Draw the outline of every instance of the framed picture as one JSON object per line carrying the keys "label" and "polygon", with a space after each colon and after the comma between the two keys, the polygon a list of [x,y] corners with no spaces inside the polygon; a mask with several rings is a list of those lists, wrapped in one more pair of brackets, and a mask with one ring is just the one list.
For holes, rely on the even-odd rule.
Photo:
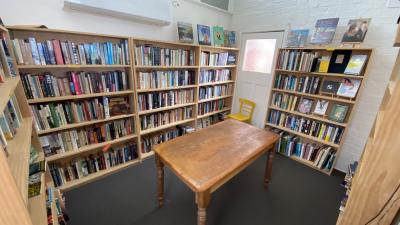
{"label": "framed picture", "polygon": [[311,110],[313,104],[313,100],[311,99],[306,98],[302,98],[300,102],[298,107],[298,111],[301,113],[308,114],[312,111]]}
{"label": "framed picture", "polygon": [[355,19],[349,20],[346,30],[342,38],[342,43],[362,43],[366,35],[371,18],[366,18],[368,19]]}
{"label": "framed picture", "polygon": [[327,109],[329,104],[329,101],[327,100],[318,100],[314,109],[313,113],[320,115],[325,115]]}
{"label": "framed picture", "polygon": [[356,79],[344,78],[341,83],[339,88],[337,92],[337,95],[340,96],[352,98],[354,98],[356,95],[360,86],[361,82],[359,79]]}
{"label": "framed picture", "polygon": [[185,43],[193,43],[193,30],[192,25],[191,23],[181,22],[177,22],[178,31],[179,41]]}
{"label": "framed picture", "polygon": [[321,90],[320,92],[323,93],[332,94],[336,94],[339,88],[340,84],[340,82],[336,81],[328,80],[324,80],[322,85]]}
{"label": "framed picture", "polygon": [[197,26],[198,36],[198,41],[200,45],[211,45],[211,36],[210,27],[208,26],[198,24]]}
{"label": "framed picture", "polygon": [[350,107],[346,105],[342,105],[340,104],[334,103],[330,112],[328,118],[329,119],[333,121],[340,122],[340,123],[344,122],[345,119],[349,108]]}

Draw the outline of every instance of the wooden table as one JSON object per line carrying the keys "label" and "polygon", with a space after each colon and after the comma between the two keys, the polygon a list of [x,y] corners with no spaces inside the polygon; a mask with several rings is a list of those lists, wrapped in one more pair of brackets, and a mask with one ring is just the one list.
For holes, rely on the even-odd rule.
{"label": "wooden table", "polygon": [[198,225],[206,225],[206,210],[210,201],[210,194],[245,168],[262,155],[263,153],[268,152],[268,156],[264,179],[264,184],[266,188],[270,180],[275,142],[279,139],[277,134],[257,128],[245,123],[234,120],[227,120],[198,131],[155,146],[154,148],[157,168],[158,180],[158,194],[159,206],[163,207],[164,191],[164,165],[169,166],[174,173],[195,192],[196,202],[198,206]]}

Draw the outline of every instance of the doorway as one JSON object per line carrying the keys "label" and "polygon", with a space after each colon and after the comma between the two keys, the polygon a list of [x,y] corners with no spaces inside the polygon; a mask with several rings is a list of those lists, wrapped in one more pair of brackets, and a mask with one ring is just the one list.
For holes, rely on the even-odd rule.
{"label": "doorway", "polygon": [[284,31],[274,31],[272,32],[262,32],[242,33],[240,49],[241,51],[240,56],[241,62],[238,69],[238,74],[234,99],[233,112],[237,112],[239,109],[239,98],[244,98],[256,102],[256,107],[253,115],[252,124],[260,128],[264,127],[271,85],[276,62],[276,55],[277,51],[282,45]]}

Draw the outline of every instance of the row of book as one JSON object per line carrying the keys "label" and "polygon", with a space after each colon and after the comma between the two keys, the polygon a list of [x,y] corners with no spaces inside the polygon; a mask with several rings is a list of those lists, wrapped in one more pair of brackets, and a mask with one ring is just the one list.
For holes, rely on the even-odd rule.
{"label": "row of book", "polygon": [[29,164],[29,169],[28,188],[28,198],[30,198],[38,195],[41,194],[41,183],[42,179],[41,179],[43,174],[46,170],[46,164],[44,160],[35,162]]}
{"label": "row of book", "polygon": [[214,86],[200,87],[199,90],[199,98],[200,100],[213,98],[216,97],[230,95],[232,94],[232,84],[228,84],[224,85],[218,85]]}
{"label": "row of book", "polygon": [[199,84],[216,82],[228,81],[232,80],[230,70],[228,69],[219,69],[217,70],[201,70],[199,80]]}
{"label": "row of book", "polygon": [[172,123],[192,118],[193,116],[193,107],[186,107],[182,108],[179,108],[171,110],[156,113],[148,115],[144,115],[140,117],[141,126],[141,130],[145,130],[153,128],[155,128]]}
{"label": "row of book", "polygon": [[128,45],[128,40],[123,40],[119,43],[107,42],[77,43],[69,41],[63,41],[54,39],[50,40],[37,41],[33,36],[26,39],[19,39],[15,38],[12,42],[16,58],[18,64],[31,65],[65,65],[63,64],[90,65],[99,64],[106,65],[120,64],[127,65],[130,63],[130,59]]}
{"label": "row of book", "polygon": [[109,97],[101,97],[88,100],[77,101],[56,103],[40,104],[31,105],[31,112],[34,117],[36,129],[39,131],[59,127],[64,125],[77,123],[94,120],[108,119],[110,117],[129,113],[129,108],[128,99],[123,97],[107,98]]}
{"label": "row of book", "polygon": [[225,99],[219,99],[221,100],[212,101],[198,104],[198,114],[199,116],[202,115],[213,112],[217,111],[222,110],[226,107],[225,104],[226,104]]}
{"label": "row of book", "polygon": [[319,56],[319,52],[309,52],[294,50],[285,50],[280,52],[278,59],[277,68],[279,69],[296,71],[307,72],[315,71],[316,64],[318,60]]}
{"label": "row of book", "polygon": [[320,77],[314,76],[305,76],[299,77],[292,75],[278,74],[275,79],[274,88],[282,89],[299,92],[313,94],[317,94],[319,90],[321,82],[321,81]]}
{"label": "row of book", "polygon": [[[66,211],[64,201],[62,196],[61,198],[61,195],[60,190],[56,189],[51,186],[47,186],[46,189],[46,200],[47,220],[47,224],[50,225],[56,224],[63,225],[67,225],[68,220],[69,222],[69,217]],[[52,209],[53,205],[53,201],[55,205],[55,211],[56,215],[54,217],[58,220],[56,221],[53,220],[53,211]],[[57,195],[59,196],[57,196],[53,193],[58,192]]]}
{"label": "row of book", "polygon": [[162,92],[155,92],[139,94],[138,97],[138,110],[141,111],[155,109],[164,107],[173,106],[179,104],[192,103],[194,100],[194,89],[185,89],[183,90],[174,90]]}
{"label": "row of book", "polygon": [[322,170],[329,172],[332,168],[334,161],[336,157],[336,151],[332,147],[308,142],[297,136],[277,129],[273,129],[272,131],[279,134],[280,138],[276,146],[276,151],[287,156],[292,156],[296,157],[312,162],[314,166]]}
{"label": "row of book", "polygon": [[222,121],[226,119],[227,115],[227,112],[222,112],[217,114],[216,114],[203,118],[198,119],[196,125],[197,129],[200,129],[205,128],[212,125]]}
{"label": "row of book", "polygon": [[342,127],[336,126],[318,121],[316,121],[298,116],[296,116],[278,111],[272,109],[268,118],[268,122],[272,124],[291,129],[291,130],[303,133],[317,138],[324,141],[330,142],[335,144],[339,144],[341,140],[342,136],[344,132],[344,128]]}
{"label": "row of book", "polygon": [[163,71],[143,72],[139,72],[138,82],[139,86],[139,89],[145,89],[164,88],[182,86],[195,84],[195,75],[194,71],[182,70],[178,70],[174,71]]}
{"label": "row of book", "polygon": [[131,119],[125,119],[121,120],[117,120],[99,125],[86,127],[78,129],[74,129],[56,133],[52,133],[44,136],[40,136],[40,141],[45,154],[47,156],[53,155],[69,151],[78,149],[78,148],[92,144],[100,143],[120,138],[128,135],[134,133],[134,127]]}
{"label": "row of book", "polygon": [[195,53],[193,50],[179,49],[175,49],[163,48],[155,46],[149,45],[137,45],[135,48],[135,65],[154,66],[189,66],[195,64]]}
{"label": "row of book", "polygon": [[220,66],[233,65],[236,63],[236,59],[235,54],[226,52],[216,53],[205,52],[201,52],[200,61],[201,59],[201,65],[204,66]]}
{"label": "row of book", "polygon": [[7,151],[7,147],[8,141],[13,139],[17,133],[17,130],[21,125],[23,121],[22,115],[20,109],[17,99],[15,95],[12,95],[7,103],[7,104],[3,111],[0,115],[0,143],[3,148]]}
{"label": "row of book", "polygon": [[344,180],[341,185],[342,186],[346,189],[346,192],[344,196],[341,201],[341,204],[339,208],[339,210],[342,214],[345,210],[345,209],[349,195],[351,190],[353,177],[354,177],[356,170],[358,166],[358,161],[354,161],[353,163],[349,164]]}
{"label": "row of book", "polygon": [[109,169],[115,166],[123,164],[138,158],[137,147],[137,143],[128,143],[127,145],[119,147],[111,147],[105,152],[102,151],[96,154],[92,154],[72,159],[72,160],[65,164],[50,164],[49,169],[56,187],[61,186],[71,181],[80,179],[100,171]]}
{"label": "row of book", "polygon": [[13,58],[11,55],[10,50],[7,44],[8,39],[5,35],[5,33],[1,33],[0,36],[0,83],[4,82],[4,79],[8,77],[15,77],[16,75],[16,70],[13,62]]}
{"label": "row of book", "polygon": [[180,136],[185,135],[185,134],[194,132],[194,128],[190,126],[180,125],[179,125],[174,128],[169,130],[147,136],[142,137],[141,142],[141,147],[142,153],[147,153],[151,151],[153,146],[173,139]]}
{"label": "row of book", "polygon": [[129,88],[129,84],[126,73],[122,71],[112,71],[108,72],[103,72],[99,73],[95,72],[69,72],[64,76],[58,77],[48,73],[35,75],[33,74],[25,74],[21,76],[25,93],[28,99],[35,99],[47,97],[54,97],[74,95],[78,95],[96,93],[113,92],[126,90]]}

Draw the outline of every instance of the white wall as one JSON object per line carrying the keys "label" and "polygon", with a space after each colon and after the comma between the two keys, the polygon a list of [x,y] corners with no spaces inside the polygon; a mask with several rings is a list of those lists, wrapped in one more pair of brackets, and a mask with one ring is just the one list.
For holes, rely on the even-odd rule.
{"label": "white wall", "polygon": [[172,12],[173,22],[168,26],[159,26],[126,20],[100,15],[90,14],[74,11],[64,10],[62,5],[62,0],[0,0],[0,16],[6,25],[27,24],[43,24],[51,28],[100,33],[108,34],[125,35],[162,40],[177,41],[178,39],[176,21],[183,21],[192,23],[194,31],[195,41],[197,41],[197,24],[210,25],[219,25],[225,28],[230,29],[231,15],[191,1],[177,0],[179,7],[173,7]]}
{"label": "white wall", "polygon": [[346,170],[348,164],[354,160],[358,160],[364,147],[386,87],[395,59],[397,49],[392,47],[396,27],[395,22],[399,14],[400,8],[386,8],[386,0],[271,0],[267,1],[255,0],[233,0],[233,12],[232,29],[240,31],[262,31],[286,29],[290,26],[294,28],[303,27],[312,29],[317,19],[336,17],[340,17],[339,26],[335,36],[334,44],[338,44],[349,19],[360,18],[372,18],[369,30],[366,36],[363,46],[376,48],[369,66],[369,76],[364,90],[360,97],[360,102],[357,108],[344,143],[342,151],[336,166],[337,169]]}

